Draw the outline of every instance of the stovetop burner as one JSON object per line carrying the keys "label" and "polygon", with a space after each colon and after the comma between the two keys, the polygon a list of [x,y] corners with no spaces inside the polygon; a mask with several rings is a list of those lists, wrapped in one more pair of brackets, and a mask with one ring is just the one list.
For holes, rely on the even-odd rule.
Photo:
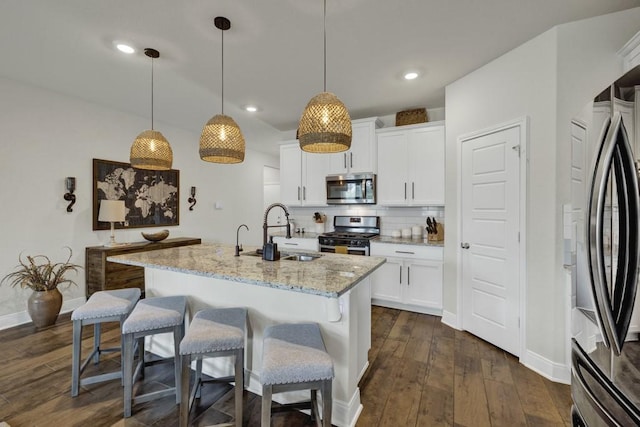
{"label": "stovetop burner", "polygon": [[368,249],[370,239],[380,235],[380,219],[376,216],[334,216],[334,227],[335,231],[324,233],[319,236],[319,243],[321,247],[347,246],[351,248],[364,248]]}

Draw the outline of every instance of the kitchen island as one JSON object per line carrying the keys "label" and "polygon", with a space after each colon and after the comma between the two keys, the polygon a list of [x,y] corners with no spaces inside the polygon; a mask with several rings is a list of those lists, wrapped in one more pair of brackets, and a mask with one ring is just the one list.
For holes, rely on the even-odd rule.
{"label": "kitchen island", "polygon": [[[191,315],[205,307],[243,306],[248,308],[248,336],[246,348],[247,389],[261,395],[260,379],[263,330],[269,325],[287,322],[315,322],[320,325],[327,350],[334,362],[335,376],[333,384],[333,411],[332,424],[340,426],[354,426],[362,408],[358,383],[368,365],[368,353],[371,343],[371,289],[369,275],[385,262],[384,258],[323,253],[311,261],[284,259],[277,261],[264,261],[258,256],[252,256],[250,250],[236,258],[233,245],[205,244],[109,257],[108,261],[144,267],[146,296],[188,295]],[[146,345],[149,351],[167,357],[172,355],[173,343],[169,334],[149,338]],[[229,375],[232,365],[230,360],[205,360],[204,373],[216,376]],[[308,392],[292,392],[274,395],[275,400],[284,403],[308,399]]]}

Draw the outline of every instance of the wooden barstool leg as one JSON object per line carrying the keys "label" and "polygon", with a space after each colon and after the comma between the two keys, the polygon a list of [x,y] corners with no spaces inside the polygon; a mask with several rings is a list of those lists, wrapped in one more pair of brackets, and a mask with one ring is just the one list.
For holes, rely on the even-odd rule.
{"label": "wooden barstool leg", "polygon": [[332,380],[324,380],[323,383],[321,392],[322,394],[323,409],[322,413],[323,427],[331,427],[332,413]]}
{"label": "wooden barstool leg", "polygon": [[244,380],[244,349],[240,349],[236,351],[235,358],[235,409],[236,427],[242,427],[243,413],[243,402]]}
{"label": "wooden barstool leg", "polygon": [[272,385],[263,385],[262,390],[262,408],[261,427],[270,427],[271,412],[272,396]]}
{"label": "wooden barstool leg", "polygon": [[133,334],[125,334],[122,338],[122,351],[124,355],[123,379],[124,383],[124,417],[130,417],[132,409],[133,379],[133,367],[134,363],[133,356],[134,339]]}
{"label": "wooden barstool leg", "polygon": [[188,425],[190,409],[190,403],[189,382],[190,374],[191,354],[181,355],[181,371],[182,369],[181,378],[182,383],[181,392],[181,399],[179,411],[180,411],[180,427],[187,427]]}

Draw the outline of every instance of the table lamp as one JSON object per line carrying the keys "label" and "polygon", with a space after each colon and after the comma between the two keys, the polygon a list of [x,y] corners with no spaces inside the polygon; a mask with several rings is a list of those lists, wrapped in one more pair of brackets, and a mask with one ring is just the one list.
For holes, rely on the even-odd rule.
{"label": "table lamp", "polygon": [[114,222],[121,222],[125,221],[125,205],[124,200],[107,200],[105,199],[100,201],[100,205],[98,221],[106,222],[110,222],[111,226],[110,242],[103,246],[111,247],[121,245],[115,242],[114,231]]}

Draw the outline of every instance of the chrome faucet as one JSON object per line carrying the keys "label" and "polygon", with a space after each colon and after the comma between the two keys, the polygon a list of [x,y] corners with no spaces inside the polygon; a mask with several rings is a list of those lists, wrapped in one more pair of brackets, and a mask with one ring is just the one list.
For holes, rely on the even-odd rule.
{"label": "chrome faucet", "polygon": [[235,250],[235,256],[239,256],[241,251],[243,251],[242,245],[239,245],[239,230],[243,227],[245,227],[249,232],[249,229],[247,225],[245,224],[241,224],[237,229],[237,234]]}
{"label": "chrome faucet", "polygon": [[[285,205],[278,203],[274,203],[267,207],[264,214],[263,227],[263,259],[273,260],[278,258],[280,254],[270,253],[266,259],[265,255],[270,252],[272,252],[267,250],[268,228],[280,227],[286,227],[286,238],[289,239],[291,238],[291,229],[289,219],[289,213]],[[275,207],[281,207],[285,213],[286,221],[286,225],[268,225],[268,215],[271,209]],[[269,242],[270,245],[273,242]]]}

